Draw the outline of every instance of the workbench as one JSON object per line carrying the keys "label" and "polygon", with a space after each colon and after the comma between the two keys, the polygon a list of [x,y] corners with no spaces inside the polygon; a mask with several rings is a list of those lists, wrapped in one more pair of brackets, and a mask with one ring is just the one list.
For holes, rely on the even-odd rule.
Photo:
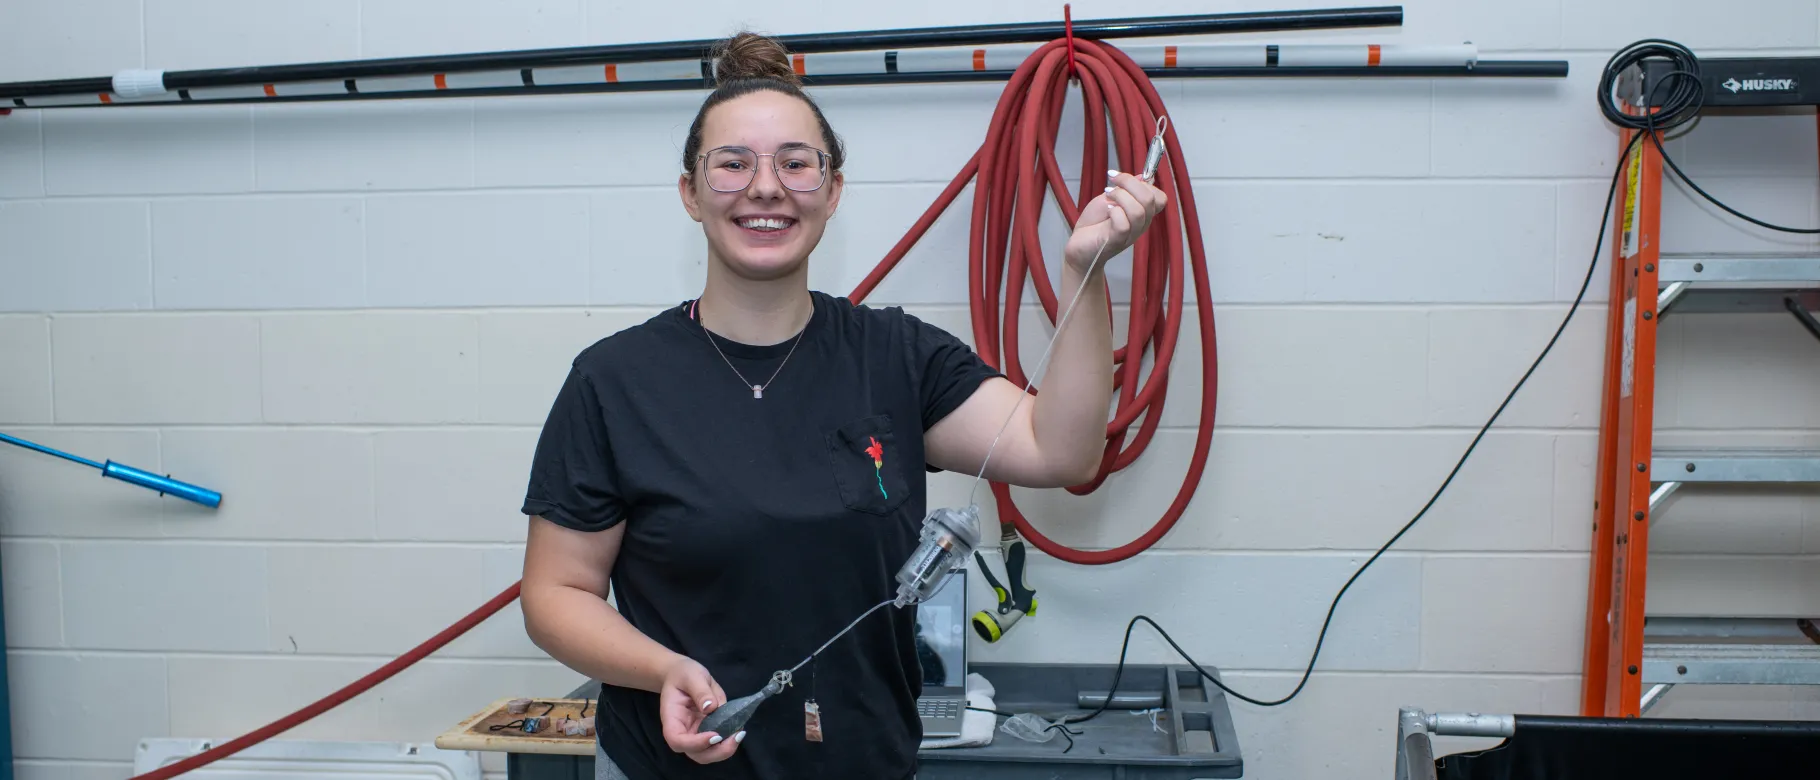
{"label": "workbench", "polygon": [[[918,780],[1043,778],[1049,780],[1201,780],[1243,777],[1243,763],[1226,696],[1190,666],[1126,665],[1115,698],[1115,705],[1090,721],[1070,726],[1072,743],[1060,736],[1043,743],[1024,741],[995,728],[990,745],[920,750]],[[435,740],[438,748],[506,752],[508,780],[593,780],[595,736],[566,737],[547,728],[534,735],[510,728],[494,728],[525,716],[506,712],[503,698],[460,722]],[[973,663],[968,670],[984,677],[995,688],[994,709],[1006,713],[1032,712],[1050,719],[1091,712],[1111,685],[1114,665]],[[598,683],[589,682],[560,697],[533,697],[529,714],[554,718],[580,715],[597,700]],[[1154,714],[1132,708],[1158,709]]]}

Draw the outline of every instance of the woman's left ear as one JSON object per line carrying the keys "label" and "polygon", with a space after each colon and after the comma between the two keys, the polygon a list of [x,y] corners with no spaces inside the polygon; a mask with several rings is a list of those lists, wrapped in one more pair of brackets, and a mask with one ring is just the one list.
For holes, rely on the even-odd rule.
{"label": "woman's left ear", "polygon": [[828,215],[829,219],[833,217],[838,208],[844,184],[844,174],[839,171],[834,171],[829,183],[831,188]]}

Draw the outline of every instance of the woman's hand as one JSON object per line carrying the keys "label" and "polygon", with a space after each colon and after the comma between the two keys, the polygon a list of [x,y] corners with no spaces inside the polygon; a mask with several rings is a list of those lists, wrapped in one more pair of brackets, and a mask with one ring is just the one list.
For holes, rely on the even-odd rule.
{"label": "woman's hand", "polygon": [[672,750],[686,755],[698,763],[706,764],[725,760],[735,752],[745,732],[741,731],[729,740],[711,732],[696,733],[705,716],[726,703],[726,695],[703,665],[679,654],[666,669],[660,689],[660,713],[663,735]]}
{"label": "woman's hand", "polygon": [[1167,205],[1167,197],[1162,191],[1133,174],[1108,171],[1112,181],[1106,192],[1090,201],[1080,214],[1065,248],[1065,257],[1071,268],[1086,271],[1097,256],[1101,263],[1129,247],[1145,232],[1152,220]]}

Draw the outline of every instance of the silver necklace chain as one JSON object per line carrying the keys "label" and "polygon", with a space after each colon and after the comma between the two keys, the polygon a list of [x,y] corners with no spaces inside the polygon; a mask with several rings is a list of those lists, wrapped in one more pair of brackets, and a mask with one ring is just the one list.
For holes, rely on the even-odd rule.
{"label": "silver necklace chain", "polygon": [[718,345],[715,335],[703,323],[702,328],[710,343],[734,373],[746,384],[752,389],[754,399],[762,399],[764,391],[777,377],[794,352],[807,330],[807,324],[800,330],[784,358],[772,375],[763,385],[751,383],[727,357]]}

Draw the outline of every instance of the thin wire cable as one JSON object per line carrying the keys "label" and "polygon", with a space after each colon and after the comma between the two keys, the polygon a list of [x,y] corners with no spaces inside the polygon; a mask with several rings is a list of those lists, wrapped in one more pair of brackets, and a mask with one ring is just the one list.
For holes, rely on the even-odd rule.
{"label": "thin wire cable", "polygon": [[[1065,325],[1098,264],[1111,237],[1109,233],[1102,241],[1094,257],[1082,274],[1082,280],[1069,304],[1065,309],[1046,348],[1037,365],[1028,378],[1024,390],[994,437],[969,492],[969,506],[977,506],[977,488],[982,481],[991,457],[1000,439],[1024,401],[1029,397],[1029,389],[1033,386],[1037,376],[1043,372],[1055,344],[1059,339]],[[1010,316],[1017,316],[1014,311]]]}
{"label": "thin wire cable", "polygon": [[820,654],[841,637],[850,631],[866,617],[883,607],[892,604],[894,600],[887,600],[875,605],[867,610],[828,640],[823,645],[786,672],[792,675]]}

